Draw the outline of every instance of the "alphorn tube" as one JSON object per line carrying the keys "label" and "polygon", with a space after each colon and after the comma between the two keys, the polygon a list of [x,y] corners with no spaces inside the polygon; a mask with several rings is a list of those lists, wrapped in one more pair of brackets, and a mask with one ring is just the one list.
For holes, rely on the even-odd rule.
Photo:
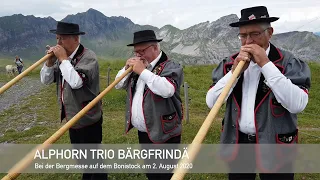
{"label": "alphorn tube", "polygon": [[29,153],[12,168],[5,177],[2,178],[2,180],[13,180],[17,178],[21,173],[24,169],[25,169],[32,163],[34,156],[35,152],[38,150],[44,150],[51,146],[50,145],[54,143],[70,128],[83,116],[96,104],[116,85],[128,74],[132,71],[133,67],[129,67],[124,73],[111,84],[94,99],[88,104],[71,119],[42,144],[41,144],[35,148]]}
{"label": "alphorn tube", "polygon": [[20,80],[34,69],[40,65],[53,55],[54,54],[48,54],[46,55],[31,66],[25,70],[20,74],[4,85],[0,88],[0,94],[2,94],[4,92]]}
{"label": "alphorn tube", "polygon": [[[201,145],[212,123],[219,111],[232,86],[236,80],[239,75],[245,64],[245,61],[240,61],[234,71],[231,77],[231,78],[223,89],[220,95],[205,120],[198,132],[196,136],[192,142],[188,147],[188,153],[189,159],[187,158],[182,159],[179,163],[180,164],[191,163],[195,158],[198,153],[199,153]],[[187,172],[187,169],[179,168],[178,168],[174,170],[171,180],[182,180]]]}

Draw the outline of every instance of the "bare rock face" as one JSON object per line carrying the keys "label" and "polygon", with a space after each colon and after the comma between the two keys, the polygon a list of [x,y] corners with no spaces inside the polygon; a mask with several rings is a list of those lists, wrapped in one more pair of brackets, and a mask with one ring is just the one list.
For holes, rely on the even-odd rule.
{"label": "bare rock face", "polygon": [[[173,56],[178,58],[177,60],[187,64],[211,64],[218,63],[222,58],[230,55],[230,53],[235,53],[239,48],[240,42],[237,36],[237,29],[231,27],[228,25],[232,22],[237,21],[237,16],[233,14],[234,15],[230,15],[222,17],[216,21],[212,22],[206,22],[198,24],[184,30],[180,30],[169,25],[162,27],[158,32],[159,37],[164,38],[164,46]],[[178,59],[182,56],[180,55],[187,56],[186,59]]]}
{"label": "bare rock face", "polygon": [[[81,30],[86,32],[86,35],[81,36],[81,41],[86,47],[95,51],[98,56],[108,58],[128,58],[131,54],[132,48],[125,46],[133,41],[133,32],[145,29],[153,29],[157,34],[158,38],[162,38],[161,47],[168,54],[170,58],[183,64],[215,64],[221,61],[225,57],[229,56],[237,52],[240,46],[240,41],[237,37],[238,32],[238,28],[231,28],[229,24],[238,20],[237,15],[233,14],[224,16],[213,22],[203,22],[182,30],[172,26],[168,25],[159,28],[147,25],[142,25],[134,24],[130,19],[121,16],[117,17],[108,17],[93,8],[85,12],[67,16],[61,21],[79,23]],[[17,54],[26,59],[38,59],[44,55],[45,47],[46,44],[54,45],[56,43],[54,34],[49,33],[49,29],[55,29],[57,21],[50,17],[46,18],[39,18],[32,16],[24,16],[20,14],[10,16],[0,17],[0,57],[11,57]],[[271,41],[278,47],[291,52],[296,56],[307,61],[320,61],[319,51],[320,37],[310,32],[288,32],[274,35]]]}
{"label": "bare rock face", "polygon": [[[224,58],[238,52],[240,45],[240,41],[237,36],[238,32],[238,28],[231,28],[229,24],[238,20],[238,17],[234,14],[222,17],[216,21],[212,22],[206,22],[198,24],[184,30],[180,30],[172,26],[168,25],[161,28],[158,32],[158,36],[164,39],[164,46],[171,54],[174,57],[183,64],[211,64],[220,62]],[[307,61],[320,61],[320,37],[310,32],[295,32],[291,32],[279,34],[276,34],[272,37],[271,42],[278,47],[293,53],[297,57]]]}
{"label": "bare rock face", "polygon": [[319,61],[320,59],[320,37],[316,35],[311,32],[303,31],[305,32],[301,32],[293,31],[295,32],[291,32],[274,35],[271,41],[271,42],[285,50],[292,52],[294,55],[304,60],[309,61]]}

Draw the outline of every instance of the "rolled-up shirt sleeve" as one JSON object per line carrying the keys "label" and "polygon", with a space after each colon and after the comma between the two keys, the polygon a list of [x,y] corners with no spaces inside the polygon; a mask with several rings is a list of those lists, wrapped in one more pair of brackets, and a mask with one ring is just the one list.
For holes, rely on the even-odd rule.
{"label": "rolled-up shirt sleeve", "polygon": [[60,65],[59,67],[61,71],[63,77],[66,82],[70,85],[72,89],[78,89],[82,87],[83,83],[83,81],[79,74],[74,68],[69,60],[63,60]]}
{"label": "rolled-up shirt sleeve", "polygon": [[45,65],[47,64],[45,62],[40,72],[40,77],[41,83],[49,85],[47,84],[50,84],[54,82],[54,66],[49,67]]}
{"label": "rolled-up shirt sleeve", "polygon": [[[126,88],[127,82],[126,82],[128,78],[131,74],[133,72],[128,73],[115,87],[117,89]],[[119,70],[115,78],[116,79],[117,79],[126,71],[124,66],[121,70]]]}
{"label": "rolled-up shirt sleeve", "polygon": [[[209,90],[207,93],[206,98],[206,102],[207,106],[211,109],[214,105],[221,93],[223,89],[231,78],[232,76],[232,72],[230,71],[222,78],[211,88]],[[224,103],[227,100],[233,90],[233,89],[238,81],[239,78],[237,78],[230,90],[227,97],[225,98]]]}
{"label": "rolled-up shirt sleeve", "polygon": [[141,72],[140,77],[146,84],[153,93],[160,96],[164,98],[168,98],[173,96],[175,92],[175,88],[173,84],[165,77],[163,77],[156,75],[150,71],[146,69]]}

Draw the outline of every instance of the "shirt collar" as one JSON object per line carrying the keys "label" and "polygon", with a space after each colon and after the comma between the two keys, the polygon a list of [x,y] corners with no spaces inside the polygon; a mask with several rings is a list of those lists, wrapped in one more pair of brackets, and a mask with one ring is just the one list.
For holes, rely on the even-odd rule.
{"label": "shirt collar", "polygon": [[268,48],[266,50],[266,54],[268,57],[270,50],[270,44],[269,42]]}
{"label": "shirt collar", "polygon": [[80,45],[80,43],[75,50],[69,57],[69,59],[73,59],[74,57],[74,56],[78,50],[78,49]]}
{"label": "shirt collar", "polygon": [[[150,67],[152,70],[156,64],[157,64],[160,59],[162,55],[162,50],[157,57],[156,59],[155,59],[150,63],[151,67]],[[148,68],[148,69],[149,69],[149,68]]]}

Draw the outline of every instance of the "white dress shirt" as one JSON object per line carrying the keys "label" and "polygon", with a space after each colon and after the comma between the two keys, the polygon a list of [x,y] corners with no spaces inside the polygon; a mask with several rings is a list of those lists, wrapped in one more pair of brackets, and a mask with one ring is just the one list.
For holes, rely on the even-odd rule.
{"label": "white dress shirt", "polygon": [[[162,54],[162,51],[157,58],[151,62],[149,68],[144,70],[143,71],[140,75],[137,82],[136,87],[135,93],[133,97],[131,110],[132,112],[131,122],[133,126],[137,128],[139,131],[143,132],[147,132],[144,118],[143,107],[143,103],[142,105],[143,99],[144,88],[146,84],[150,90],[155,94],[160,96],[164,98],[168,98],[173,96],[175,89],[173,85],[164,77],[161,77],[151,72],[151,71],[155,65],[156,65],[160,58]],[[130,74],[129,74],[121,80],[115,87],[117,89],[123,88],[125,80],[129,77]],[[119,71],[116,77],[116,79],[120,76],[125,72],[125,67]]]}
{"label": "white dress shirt", "polygon": [[[68,58],[68,60],[63,60],[59,66],[60,69],[62,74],[62,85],[64,84],[64,80],[70,85],[72,89],[78,89],[82,87],[83,83],[83,82],[77,71],[75,70],[70,61],[73,58],[77,51],[80,45],[78,45],[78,46],[75,50]],[[54,68],[53,66],[49,67],[46,66],[46,64],[45,62],[40,72],[40,74],[41,82],[45,84],[49,84],[53,82],[54,78]]]}
{"label": "white dress shirt", "polygon": [[[71,60],[72,60],[78,49],[80,45],[78,45],[78,46],[75,50],[68,58],[68,60],[63,60],[59,66],[62,76],[62,88],[65,80],[69,85],[70,85],[72,89],[78,89],[82,87],[83,83],[83,82],[80,76],[76,70],[75,70],[70,61]],[[40,74],[41,82],[44,84],[49,84],[53,82],[54,80],[54,66],[48,67],[45,62],[40,72]],[[63,92],[61,95],[62,101],[64,100],[63,96]]]}
{"label": "white dress shirt", "polygon": [[[290,79],[287,79],[271,61],[264,65],[262,68],[257,64],[251,61],[248,68],[244,72],[244,76],[242,88],[242,97],[241,112],[239,122],[239,127],[241,132],[248,134],[255,134],[256,132],[254,120],[255,114],[254,116],[255,101],[256,95],[261,73],[264,75],[266,85],[271,89],[275,96],[278,102],[291,113],[297,113],[302,111],[306,106],[308,102],[308,94],[306,93],[300,88],[292,83]],[[217,82],[215,86],[208,91],[206,98],[206,102],[209,108],[212,108],[214,104],[218,98],[226,84],[232,76],[232,72],[230,71],[222,78]],[[231,89],[228,96],[230,95],[234,87],[237,82],[236,81]],[[270,50],[270,44],[266,51],[267,56]]]}

